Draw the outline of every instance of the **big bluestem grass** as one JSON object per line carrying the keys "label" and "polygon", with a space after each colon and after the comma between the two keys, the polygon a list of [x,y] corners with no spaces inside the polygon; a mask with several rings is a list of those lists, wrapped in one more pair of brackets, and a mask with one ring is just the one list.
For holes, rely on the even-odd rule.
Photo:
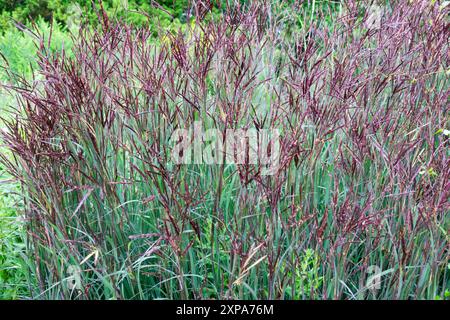
{"label": "big bluestem grass", "polygon": [[[151,32],[104,19],[102,31],[82,29],[73,47],[73,57],[51,53],[41,44],[36,81],[17,81],[8,88],[15,93],[20,109],[8,121],[2,139],[14,156],[1,159],[23,188],[27,234],[28,261],[33,298],[80,299],[206,299],[210,298],[275,299],[429,299],[444,295],[449,286],[448,247],[450,169],[448,142],[448,9],[439,2],[399,0],[383,5],[380,25],[370,24],[369,2],[346,1],[335,11],[315,10],[315,19],[298,20],[294,10],[305,10],[295,4],[270,5],[265,1],[225,7],[222,16],[209,17],[203,6],[195,8],[195,22],[181,32],[161,34],[159,44],[151,44]],[[258,164],[172,164],[170,136],[176,129],[189,127],[195,121],[202,121],[204,127],[225,131],[236,128],[280,129],[281,160],[274,175],[262,175]]]}

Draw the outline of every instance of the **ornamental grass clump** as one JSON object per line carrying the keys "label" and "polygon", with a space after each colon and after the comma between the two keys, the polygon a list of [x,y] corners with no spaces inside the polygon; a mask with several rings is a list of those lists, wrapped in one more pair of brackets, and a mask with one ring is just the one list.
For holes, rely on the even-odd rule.
{"label": "ornamental grass clump", "polygon": [[[2,140],[14,157],[2,157],[2,162],[22,186],[27,237],[27,258],[34,298],[78,299],[395,299],[433,299],[449,290],[448,248],[450,173],[448,127],[448,8],[439,1],[396,1],[374,7],[364,1],[347,1],[343,4],[317,7],[313,12],[298,3],[271,4],[261,1],[223,6],[221,15],[209,15],[205,5],[194,7],[192,23],[177,32],[161,32],[157,45],[152,39],[152,32],[103,17],[101,29],[82,28],[74,40],[72,56],[48,51],[48,43],[41,42],[36,76],[31,82],[14,76],[14,85],[6,86],[17,97],[18,110],[7,121]],[[217,143],[226,143],[227,134],[238,128],[244,136],[249,129],[261,136],[263,131],[278,132],[276,148],[271,144],[256,155],[277,155],[275,164],[268,173],[261,159],[250,161],[250,139],[243,138],[244,156],[239,164],[223,161],[227,155],[214,149]],[[190,161],[174,162],[174,149],[183,141],[181,156],[191,155]],[[214,153],[216,162],[204,163],[205,149]],[[214,142],[208,141],[208,129],[223,135]],[[174,141],[174,133],[181,129],[189,134]],[[199,135],[193,128],[197,122],[204,128]],[[236,155],[230,146],[226,152]]]}

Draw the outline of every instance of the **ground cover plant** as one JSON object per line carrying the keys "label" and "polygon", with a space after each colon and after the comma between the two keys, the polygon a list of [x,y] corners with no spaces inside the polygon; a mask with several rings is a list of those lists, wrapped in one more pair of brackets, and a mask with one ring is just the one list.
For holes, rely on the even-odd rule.
{"label": "ground cover plant", "polygon": [[[448,3],[439,1],[416,1],[400,0],[383,2],[345,1],[338,3],[279,1],[250,1],[225,5],[221,14],[210,15],[211,6],[194,3],[186,27],[158,34],[158,43],[153,42],[154,31],[100,15],[99,28],[81,28],[70,53],[48,50],[52,39],[41,40],[34,77],[29,80],[9,70],[10,83],[2,86],[17,99],[17,107],[5,118],[2,139],[11,156],[2,154],[1,163],[22,189],[23,218],[27,236],[24,258],[30,297],[42,299],[445,299],[449,294],[449,198],[450,184],[448,99],[449,55]],[[264,130],[280,132],[278,142],[258,154],[275,155],[276,164],[268,174],[261,161],[250,161],[251,137],[243,138],[246,154],[239,165],[224,161],[229,154],[215,152],[227,139],[212,140],[207,133],[212,128],[224,134],[237,130],[257,132],[258,138]],[[191,160],[181,164],[174,161],[174,150],[181,141],[186,146],[198,137],[192,127],[201,122],[200,150],[184,148],[177,155],[184,157],[191,151]],[[172,139],[179,129],[188,129],[188,138]],[[234,149],[226,149],[235,158]]]}

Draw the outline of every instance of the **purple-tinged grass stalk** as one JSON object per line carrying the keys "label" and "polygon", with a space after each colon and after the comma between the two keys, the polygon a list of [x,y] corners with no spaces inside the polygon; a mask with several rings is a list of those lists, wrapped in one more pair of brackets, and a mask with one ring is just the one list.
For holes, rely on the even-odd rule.
{"label": "purple-tinged grass stalk", "polygon": [[[336,12],[315,5],[315,20],[301,19],[294,13],[304,7],[284,1],[277,5],[262,1],[226,6],[222,15],[213,17],[202,11],[187,28],[176,33],[161,33],[158,45],[151,41],[151,32],[105,18],[103,30],[81,29],[73,48],[73,57],[49,53],[42,42],[37,80],[8,87],[16,95],[20,107],[8,123],[2,139],[14,157],[2,156],[2,162],[23,186],[29,263],[34,298],[79,299],[225,299],[433,299],[449,290],[448,247],[450,172],[448,127],[448,7],[439,2],[397,0],[371,11],[369,1],[343,1]],[[260,164],[173,164],[170,138],[177,129],[189,129],[198,120],[205,128],[220,130],[224,135],[232,129],[280,130],[280,161],[273,175],[263,175]],[[370,23],[378,13],[379,24]]]}

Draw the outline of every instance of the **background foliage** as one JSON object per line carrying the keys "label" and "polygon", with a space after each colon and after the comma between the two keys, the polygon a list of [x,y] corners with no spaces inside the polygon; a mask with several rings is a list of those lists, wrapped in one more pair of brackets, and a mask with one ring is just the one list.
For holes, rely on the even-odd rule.
{"label": "background foliage", "polygon": [[[23,22],[32,19],[42,18],[47,21],[51,21],[52,19],[61,24],[66,25],[70,19],[80,11],[87,15],[88,19],[91,23],[95,23],[98,19],[95,11],[100,9],[99,1],[83,0],[53,0],[49,1],[43,0],[27,0],[21,1],[5,0],[0,5],[0,30],[7,29],[11,18]],[[145,24],[148,20],[145,15],[129,12],[132,11],[139,11],[144,12],[150,16],[155,22],[159,19],[164,27],[170,22],[177,21],[185,22],[185,11],[187,8],[188,0],[161,0],[152,2],[144,0],[102,0],[103,7],[109,15],[123,18],[128,22],[139,25]]]}

